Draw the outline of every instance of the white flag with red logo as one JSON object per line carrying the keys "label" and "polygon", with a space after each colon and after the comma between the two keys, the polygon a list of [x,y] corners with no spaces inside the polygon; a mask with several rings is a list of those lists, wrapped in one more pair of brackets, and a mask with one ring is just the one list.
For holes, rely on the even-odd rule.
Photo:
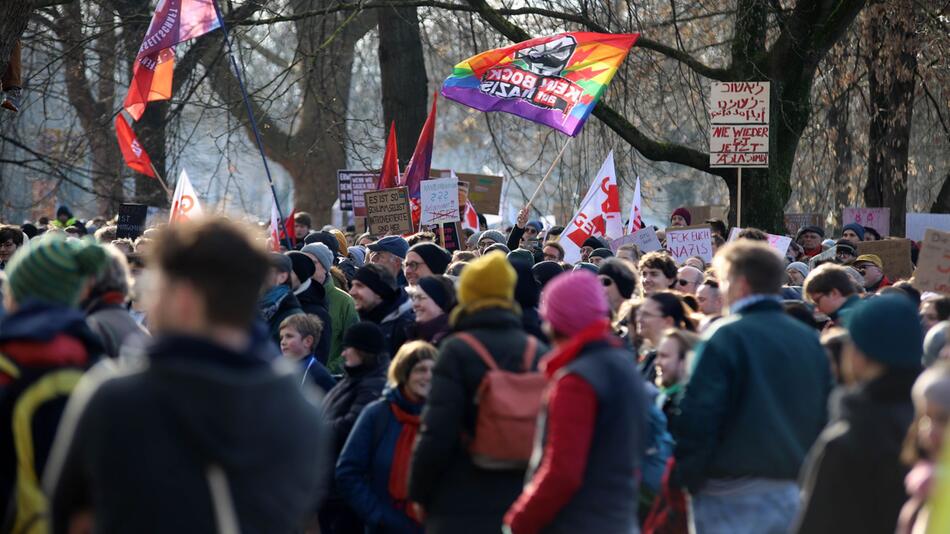
{"label": "white flag with red logo", "polygon": [[470,200],[466,200],[464,215],[463,220],[462,218],[463,229],[470,229],[476,232],[479,232],[479,224],[478,215],[473,205]]}
{"label": "white flag with red logo", "polygon": [[642,217],[642,202],[640,184],[640,180],[638,176],[637,178],[627,229],[627,234],[632,234],[645,227]]}
{"label": "white flag with red logo", "polygon": [[559,241],[565,252],[564,262],[575,263],[581,259],[581,249],[585,240],[591,237],[600,237],[608,240],[622,237],[623,229],[620,211],[620,203],[612,150],[608,155],[584,199],[578,211],[564,231]]}
{"label": "white flag with red logo", "polygon": [[195,219],[203,216],[203,211],[197,197],[186,171],[182,169],[173,197],[169,223]]}

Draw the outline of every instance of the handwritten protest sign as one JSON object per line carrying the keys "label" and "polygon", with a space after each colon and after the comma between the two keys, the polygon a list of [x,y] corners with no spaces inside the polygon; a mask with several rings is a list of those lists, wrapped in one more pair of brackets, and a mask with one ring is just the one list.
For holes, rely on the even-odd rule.
{"label": "handwritten protest sign", "polygon": [[[468,173],[455,173],[459,180],[465,182],[468,186],[468,198],[472,203],[478,213],[500,214],[501,198],[504,185],[504,176],[499,176]],[[429,173],[433,177],[448,178],[451,174],[452,170],[440,170],[434,169]],[[459,204],[464,206],[464,200]]]}
{"label": "handwritten protest sign", "polygon": [[341,211],[353,211],[355,216],[366,217],[366,208],[364,202],[364,192],[376,190],[376,182],[378,178],[378,174],[364,171],[350,170],[338,170],[337,174],[338,184],[338,192]]}
{"label": "handwritten protest sign", "polygon": [[407,187],[399,187],[387,189],[368,191],[364,193],[367,220],[371,233],[377,236],[394,235],[401,235],[415,231],[412,222]]}
{"label": "handwritten protest sign", "polygon": [[421,224],[428,225],[454,222],[460,220],[459,213],[459,203],[458,180],[451,178],[446,178],[422,180],[420,197],[421,203]]}
{"label": "handwritten protest sign", "polygon": [[925,232],[916,270],[914,277],[914,286],[921,291],[933,291],[945,294],[950,294],[950,232],[946,232],[927,228]]}
{"label": "handwritten protest sign", "polygon": [[[428,229],[436,235],[436,242],[441,246],[451,252],[463,249],[462,244],[464,240],[464,233],[459,222],[449,224],[445,224],[440,226],[433,226]],[[445,241],[443,244],[442,237],[444,231]]]}
{"label": "handwritten protest sign", "polygon": [[914,241],[919,241],[923,239],[927,228],[943,231],[950,231],[950,214],[916,213],[906,213],[906,237]]}
{"label": "handwritten protest sign", "polygon": [[866,227],[874,228],[882,236],[886,236],[890,234],[890,208],[876,208],[851,207],[843,209],[842,225],[853,223]]}
{"label": "handwritten protest sign", "polygon": [[882,261],[884,274],[893,282],[911,277],[913,270],[913,265],[911,259],[911,242],[907,239],[887,239],[878,241],[862,242],[858,244],[858,255],[871,254],[877,255]]}
{"label": "handwritten protest sign", "polygon": [[710,129],[710,167],[768,167],[769,159],[769,118],[770,82],[712,82],[709,107]]}
{"label": "handwritten protest sign", "polygon": [[663,248],[653,228],[648,226],[633,233],[611,241],[611,250],[616,253],[619,248],[626,244],[635,244],[641,253],[654,252]]}
{"label": "handwritten protest sign", "polygon": [[[777,251],[780,255],[784,256],[787,252],[788,248],[792,241],[792,237],[772,234],[766,234],[768,239],[768,243],[770,247]],[[727,241],[735,241],[742,230],[741,228],[733,227],[730,231],[729,236]]]}
{"label": "handwritten protest sign", "polygon": [[117,223],[116,238],[121,239],[126,238],[134,240],[142,234],[145,228],[146,219],[148,214],[148,206],[143,204],[126,203],[120,205],[117,218]]}
{"label": "handwritten protest sign", "polygon": [[695,256],[702,258],[705,262],[710,263],[713,257],[711,229],[704,225],[684,227],[670,227],[666,229],[666,248],[677,263],[681,263],[690,257]]}
{"label": "handwritten protest sign", "polygon": [[793,236],[796,235],[800,228],[807,226],[821,226],[821,215],[817,213],[786,213],[784,217],[784,225],[788,234]]}

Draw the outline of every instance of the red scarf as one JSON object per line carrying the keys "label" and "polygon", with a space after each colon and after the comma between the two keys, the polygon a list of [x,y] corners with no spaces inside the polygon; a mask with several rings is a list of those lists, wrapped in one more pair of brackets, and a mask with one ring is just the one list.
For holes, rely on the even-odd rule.
{"label": "red scarf", "polygon": [[[391,466],[388,488],[391,497],[399,504],[405,503],[404,513],[416,521],[421,523],[421,519],[416,512],[416,507],[407,502],[408,494],[408,477],[411,454],[420,424],[420,416],[407,413],[394,402],[390,402],[390,407],[398,423],[402,424],[402,429],[397,439]],[[402,393],[407,399],[411,398],[407,391]]]}
{"label": "red scarf", "polygon": [[619,341],[612,334],[609,319],[599,319],[579,332],[546,356],[541,363],[541,368],[550,380],[558,370],[571,362],[578,356],[585,345],[598,341],[606,342],[614,346],[619,346]]}

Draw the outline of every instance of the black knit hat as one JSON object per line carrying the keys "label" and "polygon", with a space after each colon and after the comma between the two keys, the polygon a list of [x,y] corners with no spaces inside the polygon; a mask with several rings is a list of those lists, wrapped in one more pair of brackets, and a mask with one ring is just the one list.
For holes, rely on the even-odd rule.
{"label": "black knit hat", "polygon": [[851,241],[847,239],[840,239],[836,241],[836,248],[838,252],[848,252],[852,256],[857,256],[857,249],[855,244]]}
{"label": "black knit hat", "polygon": [[384,300],[389,300],[393,298],[398,291],[396,280],[391,273],[382,266],[378,264],[367,264],[357,270],[353,280],[361,282]]}
{"label": "black knit hat", "polygon": [[604,248],[604,243],[596,237],[592,236],[583,241],[582,247],[590,247],[594,249]]}
{"label": "black knit hat", "polygon": [[550,280],[565,272],[561,265],[553,261],[543,261],[535,264],[532,268],[533,275],[542,289]]}
{"label": "black knit hat", "polygon": [[446,313],[450,313],[456,304],[455,292],[453,283],[448,279],[441,275],[423,277],[418,280],[418,287]]}
{"label": "black knit hat", "polygon": [[304,243],[308,244],[317,242],[325,244],[335,256],[339,254],[339,242],[335,236],[332,233],[324,231],[316,231],[308,234],[304,239]]}
{"label": "black knit hat", "polygon": [[433,243],[422,242],[415,245],[409,248],[409,252],[413,252],[421,257],[423,261],[433,274],[444,274],[447,267],[451,262],[451,255],[443,248]]}
{"label": "black knit hat", "polygon": [[609,249],[605,248],[598,248],[591,252],[590,256],[591,258],[598,257],[606,259],[614,256],[613,252]]}
{"label": "black knit hat", "polygon": [[284,254],[291,259],[293,272],[301,282],[303,282],[313,277],[315,273],[315,266],[313,260],[304,253],[297,251],[291,251]]}
{"label": "black knit hat", "polygon": [[809,233],[809,232],[818,234],[822,238],[826,237],[825,236],[824,230],[818,226],[808,225],[809,226],[804,226],[799,229],[796,235],[796,241],[801,238],[804,233]]}
{"label": "black knit hat", "polygon": [[382,353],[386,350],[384,333],[377,324],[367,321],[362,321],[353,325],[346,330],[343,336],[342,344],[343,348],[353,348],[359,351],[370,354],[378,354]]}
{"label": "black knit hat", "polygon": [[600,265],[598,274],[609,277],[615,283],[620,294],[625,299],[630,298],[636,288],[636,276],[634,272],[624,264],[622,260],[614,259],[609,259]]}

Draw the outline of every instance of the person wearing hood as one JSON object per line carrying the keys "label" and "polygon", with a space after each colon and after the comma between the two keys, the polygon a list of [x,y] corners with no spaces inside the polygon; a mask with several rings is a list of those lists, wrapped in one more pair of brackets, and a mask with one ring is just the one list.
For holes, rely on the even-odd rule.
{"label": "person wearing hood", "polygon": [[324,243],[311,243],[304,246],[300,251],[313,261],[315,270],[312,276],[313,283],[323,287],[330,317],[329,327],[330,333],[330,348],[327,366],[331,373],[342,373],[342,341],[345,330],[360,320],[353,299],[349,294],[336,286],[330,273],[333,263],[333,253]]}
{"label": "person wearing hood", "polygon": [[824,230],[817,226],[808,225],[801,228],[797,232],[795,241],[803,248],[805,259],[809,259],[823,252],[822,241],[825,236]]}
{"label": "person wearing hood", "polygon": [[456,305],[455,287],[453,281],[442,274],[420,278],[417,284],[409,288],[409,292],[415,317],[415,322],[407,328],[407,338],[421,340],[437,345],[451,330],[449,324],[448,315]]}
{"label": "person wearing hood", "polygon": [[315,315],[320,321],[322,325],[321,331],[314,344],[311,353],[323,366],[327,365],[330,353],[332,337],[332,319],[330,315],[324,287],[312,280],[316,269],[315,263],[306,254],[296,251],[291,251],[284,254],[291,260],[292,268],[290,275],[291,286],[294,294],[297,298],[301,309],[305,314]]}
{"label": "person wearing hood", "polygon": [[[525,473],[524,469],[495,470],[478,467],[464,436],[474,436],[478,407],[476,394],[488,369],[469,341],[454,335],[443,340],[433,373],[432,386],[423,414],[419,437],[412,454],[409,481],[409,498],[424,507],[426,533],[445,534],[498,532],[502,524],[502,517],[521,492]],[[514,299],[517,274],[503,254],[491,253],[475,260],[463,271],[459,281],[458,304],[449,319],[454,329],[469,335],[481,344],[499,368],[515,373],[524,371],[525,356],[535,362],[545,349],[524,332]]]}
{"label": "person wearing hood", "polygon": [[842,238],[856,244],[864,241],[866,232],[864,227],[857,223],[851,223],[844,226],[842,230]]}
{"label": "person wearing hood", "polygon": [[541,289],[533,274],[532,263],[508,257],[517,275],[517,280],[515,288],[515,301],[521,309],[521,315],[522,325],[526,333],[546,342],[548,338],[541,328],[541,320],[537,309],[539,302]]}
{"label": "person wearing hood", "polygon": [[105,355],[115,359],[119,356],[121,348],[127,343],[139,347],[143,346],[149,337],[149,332],[135,321],[127,307],[131,282],[131,277],[126,256],[112,245],[104,247],[108,256],[107,266],[96,278],[88,294],[81,303],[87,317],[87,324],[99,337],[102,343]]}
{"label": "person wearing hood", "polygon": [[336,467],[336,482],[345,500],[363,521],[366,534],[422,534],[422,516],[407,496],[409,461],[420,423],[420,415],[431,385],[432,371],[438,350],[427,342],[411,341],[402,346],[389,365],[387,387],[382,398],[367,405],[358,418],[344,446]]}
{"label": "person wearing hood", "polygon": [[294,314],[304,313],[297,298],[291,288],[292,259],[280,253],[269,253],[270,267],[264,286],[264,291],[259,302],[259,309],[261,317],[267,325],[270,335],[276,346],[280,345],[280,325],[283,320]]}
{"label": "person wearing hood", "polygon": [[45,522],[41,515],[46,510],[46,497],[40,489],[37,481],[48,463],[47,458],[65,403],[83,372],[100,357],[102,350],[98,336],[90,330],[79,304],[88,285],[108,264],[108,256],[103,248],[90,242],[67,241],[60,235],[49,235],[34,240],[32,246],[16,255],[7,266],[3,294],[7,314],[0,323],[0,477],[0,522],[18,530],[35,521]]}
{"label": "person wearing hood", "polygon": [[428,276],[444,274],[446,269],[451,262],[451,254],[443,248],[433,243],[423,242],[410,247],[405,255],[404,271],[406,280],[410,286],[416,285],[419,279]]}
{"label": "person wearing hood", "polygon": [[686,227],[691,225],[691,213],[684,207],[679,207],[673,211],[670,218],[670,227]]}
{"label": "person wearing hood", "polygon": [[415,321],[412,303],[405,289],[397,286],[395,278],[383,265],[371,263],[359,269],[354,278],[350,291],[361,320],[375,323],[382,329],[389,354],[395,354],[406,339],[406,328]]}
{"label": "person wearing hood", "polygon": [[56,214],[56,218],[49,223],[55,228],[64,229],[79,224],[79,222],[73,215],[70,209],[64,205],[58,207]]}
{"label": "person wearing hood", "polygon": [[504,523],[512,534],[544,532],[638,532],[638,480],[631,473],[637,472],[647,443],[647,415],[648,401],[643,382],[629,353],[611,333],[608,317],[609,307],[596,276],[582,271],[567,274],[550,283],[542,295],[541,312],[545,328],[553,342],[553,351],[545,357],[544,374],[548,381],[538,427],[543,430],[537,438],[523,491],[505,514]]}
{"label": "person wearing hood", "polygon": [[841,369],[850,388],[837,390],[831,404],[832,417],[810,452],[801,477],[802,509],[793,531],[805,534],[817,534],[846,532],[891,533],[895,531],[900,509],[906,499],[903,482],[908,469],[900,462],[902,444],[915,414],[910,392],[920,370],[923,335],[915,307],[907,298],[899,295],[883,295],[861,302],[844,320],[851,341],[844,346]]}
{"label": "person wearing hood", "polygon": [[118,370],[101,365],[86,375],[67,407],[43,479],[50,496],[51,532],[68,532],[92,527],[98,532],[252,532],[266,525],[267,532],[301,532],[321,499],[327,471],[327,435],[317,408],[299,388],[299,377],[291,366],[264,353],[274,347],[252,336],[260,290],[269,271],[269,259],[242,227],[220,219],[178,222],[163,229],[153,244],[150,264],[155,276],[155,292],[148,311],[155,340],[146,351],[147,364]]}

